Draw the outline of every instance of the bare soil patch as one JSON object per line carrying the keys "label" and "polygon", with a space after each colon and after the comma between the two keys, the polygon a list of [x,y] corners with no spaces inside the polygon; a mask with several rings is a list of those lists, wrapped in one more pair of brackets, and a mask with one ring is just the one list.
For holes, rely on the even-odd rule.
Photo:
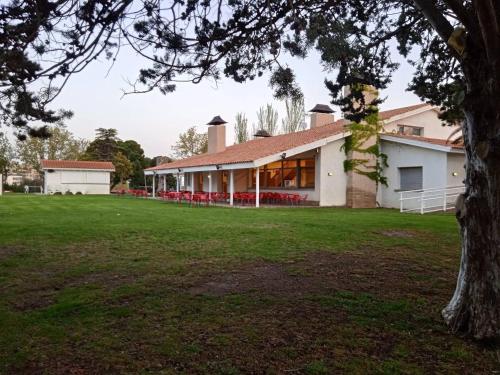
{"label": "bare soil patch", "polygon": [[109,272],[97,272],[85,274],[77,277],[71,277],[63,279],[55,278],[42,285],[35,285],[31,288],[17,294],[15,299],[11,303],[15,310],[22,311],[27,311],[45,308],[49,306],[55,302],[57,298],[57,294],[62,290],[66,288],[72,288],[90,285],[96,285],[106,290],[111,290],[122,285],[129,284],[137,279],[134,275],[117,274]]}
{"label": "bare soil patch", "polygon": [[18,253],[19,253],[20,249],[16,247],[4,246],[0,246],[0,262],[5,260],[10,257]]}
{"label": "bare soil patch", "polygon": [[379,232],[379,233],[385,236],[389,237],[406,238],[410,238],[415,237],[416,234],[414,232],[401,230],[387,230]]}
{"label": "bare soil patch", "polygon": [[[228,294],[256,292],[276,296],[298,296],[310,294],[325,293],[337,290],[341,290],[370,293],[381,296],[399,297],[416,294],[430,296],[438,296],[444,293],[443,298],[447,297],[452,284],[446,284],[444,290],[436,287],[435,282],[442,280],[455,280],[452,272],[440,270],[440,272],[428,269],[421,263],[413,262],[407,258],[404,250],[395,250],[391,253],[368,249],[361,252],[334,254],[326,252],[314,252],[302,259],[285,263],[268,262],[262,261],[248,263],[236,269],[225,270],[200,277],[190,283],[187,287],[189,293],[196,295],[202,294],[216,296],[223,296]],[[411,276],[423,273],[430,276],[421,280],[416,280]]]}

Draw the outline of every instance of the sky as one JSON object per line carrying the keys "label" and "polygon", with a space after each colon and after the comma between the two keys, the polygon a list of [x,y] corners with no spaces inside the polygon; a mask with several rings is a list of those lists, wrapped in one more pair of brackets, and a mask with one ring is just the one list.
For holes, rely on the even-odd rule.
{"label": "sky", "polygon": [[[217,114],[227,121],[227,144],[234,144],[233,130],[235,117],[238,112],[243,112],[249,120],[249,126],[256,122],[256,112],[262,106],[271,103],[278,109],[280,120],[284,117],[284,103],[274,100],[267,76],[245,83],[237,83],[229,79],[223,79],[219,82],[205,81],[199,84],[181,83],[174,92],[164,95],[156,91],[145,94],[138,94],[123,96],[123,91],[130,88],[128,83],[136,78],[138,69],[145,66],[143,61],[131,53],[121,55],[111,70],[108,61],[98,61],[88,66],[86,70],[72,77],[64,90],[53,104],[53,108],[71,109],[75,116],[66,123],[68,128],[76,137],[93,139],[95,134],[94,130],[100,127],[117,129],[119,138],[136,140],[143,148],[148,157],[173,154],[171,148],[175,143],[180,133],[193,126],[200,132],[206,132],[206,124]],[[319,55],[314,51],[304,60],[284,59],[295,72],[297,80],[304,94],[306,111],[310,109],[316,104],[326,104],[330,102],[329,93],[324,84],[325,77],[335,79],[335,72],[326,72],[321,65]],[[388,99],[380,106],[382,110],[420,103],[419,98],[405,89],[411,78],[412,67],[401,61],[401,66],[393,77],[393,83],[380,94]],[[340,110],[332,106],[335,111],[335,117],[340,118]]]}

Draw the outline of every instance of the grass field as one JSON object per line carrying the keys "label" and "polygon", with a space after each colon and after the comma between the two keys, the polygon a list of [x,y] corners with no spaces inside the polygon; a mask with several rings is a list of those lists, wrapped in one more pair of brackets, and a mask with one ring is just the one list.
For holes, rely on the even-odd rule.
{"label": "grass field", "polygon": [[403,215],[393,210],[305,209],[262,209],[190,208],[162,202],[122,197],[30,196],[0,196],[0,373],[92,374],[99,373],[161,374],[182,373],[228,374],[251,373],[285,374],[376,373],[384,374],[491,373],[499,369],[498,352],[448,334],[439,314],[453,292],[459,258],[459,237],[453,215]]}

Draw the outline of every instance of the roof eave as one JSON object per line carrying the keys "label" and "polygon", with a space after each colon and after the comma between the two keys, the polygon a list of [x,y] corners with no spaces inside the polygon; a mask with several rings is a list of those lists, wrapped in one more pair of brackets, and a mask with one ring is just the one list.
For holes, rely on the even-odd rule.
{"label": "roof eave", "polygon": [[421,113],[427,112],[427,111],[436,109],[437,107],[430,104],[427,105],[401,114],[400,114],[390,117],[387,119],[383,120],[384,124],[390,123],[396,121],[413,116],[417,115]]}
{"label": "roof eave", "polygon": [[391,142],[398,143],[423,148],[449,153],[454,153],[463,154],[464,150],[452,146],[448,146],[440,145],[429,142],[423,140],[411,139],[393,136],[385,134],[383,134],[379,137],[383,140]]}
{"label": "roof eave", "polygon": [[222,170],[230,170],[254,168],[276,161],[281,160],[284,153],[288,157],[294,156],[325,145],[331,142],[342,139],[351,134],[344,131],[322,139],[313,142],[288,149],[251,161],[236,163],[225,163],[193,166],[166,168],[144,171],[145,175],[163,174],[193,172],[213,171]]}

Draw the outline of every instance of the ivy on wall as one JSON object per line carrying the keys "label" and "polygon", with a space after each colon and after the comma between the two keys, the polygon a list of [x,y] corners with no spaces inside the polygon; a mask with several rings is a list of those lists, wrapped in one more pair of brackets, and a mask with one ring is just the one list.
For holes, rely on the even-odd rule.
{"label": "ivy on wall", "polygon": [[[361,123],[354,122],[347,126],[351,134],[345,141],[343,148],[346,155],[362,154],[366,155],[366,158],[350,158],[344,161],[344,170],[346,173],[351,171],[366,176],[377,183],[387,186],[387,177],[383,176],[383,170],[388,167],[387,159],[387,155],[381,152],[380,145],[380,133],[383,129],[383,125],[379,117],[379,113],[377,108],[373,108],[370,114],[365,117]],[[371,145],[373,137],[375,139],[375,143]],[[369,143],[369,147],[364,145]]]}

